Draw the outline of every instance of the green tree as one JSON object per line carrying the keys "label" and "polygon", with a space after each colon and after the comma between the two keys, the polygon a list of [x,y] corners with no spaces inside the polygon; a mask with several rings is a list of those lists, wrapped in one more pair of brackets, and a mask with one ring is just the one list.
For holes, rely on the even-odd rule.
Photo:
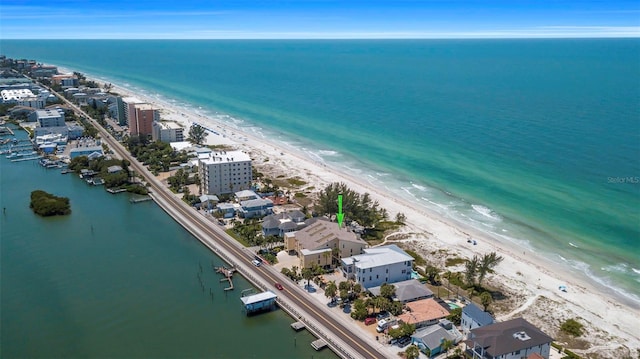
{"label": "green tree", "polygon": [[398,212],[396,215],[396,216],[395,220],[397,224],[404,225],[406,220],[406,217],[404,213]]}
{"label": "green tree", "polygon": [[69,198],[65,197],[59,197],[41,190],[36,190],[31,192],[30,199],[30,208],[37,214],[41,216],[67,215],[71,213]]}
{"label": "green tree", "polygon": [[485,312],[491,303],[492,303],[493,299],[490,293],[486,291],[480,294],[480,298],[481,304],[483,305],[483,309]]}
{"label": "green tree", "polygon": [[380,296],[383,297],[387,298],[390,300],[394,297],[396,290],[395,286],[391,284],[383,283],[381,287],[380,288]]}
{"label": "green tree", "polygon": [[420,352],[419,348],[415,345],[411,344],[405,351],[405,358],[408,359],[416,359],[419,357],[420,353]]}
{"label": "green tree", "polygon": [[309,286],[311,279],[315,276],[312,269],[310,268],[303,268],[302,271],[302,278],[307,281],[306,287],[309,288]]}
{"label": "green tree", "polygon": [[498,265],[503,259],[503,257],[496,254],[496,252],[493,252],[483,255],[480,261],[477,265],[478,285],[481,286],[482,282],[486,275],[488,273],[492,271],[494,267]]}
{"label": "green tree", "polygon": [[188,140],[193,143],[199,145],[203,144],[204,141],[208,135],[208,133],[205,128],[199,125],[195,124],[193,124],[190,128],[188,134]]}
{"label": "green tree", "polygon": [[369,313],[367,306],[363,300],[361,299],[357,299],[354,303],[352,310],[351,315],[352,318],[358,320],[364,320],[367,316]]}
{"label": "green tree", "polygon": [[447,317],[448,321],[449,320],[456,325],[460,325],[461,321],[462,308],[454,308]]}
{"label": "green tree", "polygon": [[335,281],[330,281],[325,288],[324,295],[329,298],[330,298],[332,302],[333,302],[337,293],[337,287],[335,283]]}
{"label": "green tree", "polygon": [[453,346],[453,341],[445,339],[444,338],[441,344],[441,349],[445,354],[448,359],[449,356],[449,352],[450,350]]}
{"label": "green tree", "polygon": [[476,282],[477,273],[478,269],[479,259],[475,254],[472,259],[468,260],[465,264],[465,279],[468,286],[474,286]]}
{"label": "green tree", "polygon": [[427,278],[428,281],[432,284],[436,283],[436,278],[438,277],[439,271],[437,267],[431,265],[427,265],[425,269],[425,274]]}

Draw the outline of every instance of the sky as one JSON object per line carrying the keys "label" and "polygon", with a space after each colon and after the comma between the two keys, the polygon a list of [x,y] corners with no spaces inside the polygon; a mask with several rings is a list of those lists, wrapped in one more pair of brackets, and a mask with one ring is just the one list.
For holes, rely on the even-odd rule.
{"label": "sky", "polygon": [[86,0],[0,0],[0,38],[5,39],[265,39],[424,38],[528,38],[551,37],[640,37],[640,0],[384,0],[352,0],[348,1],[326,0],[172,0],[108,0],[104,1]]}

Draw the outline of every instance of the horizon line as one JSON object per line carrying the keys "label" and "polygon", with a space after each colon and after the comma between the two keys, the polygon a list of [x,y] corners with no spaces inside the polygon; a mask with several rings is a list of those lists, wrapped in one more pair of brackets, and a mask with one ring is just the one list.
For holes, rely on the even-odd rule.
{"label": "horizon line", "polygon": [[174,41],[179,40],[259,40],[265,41],[276,40],[309,40],[313,41],[332,40],[504,40],[520,39],[524,40],[531,39],[576,39],[640,39],[640,34],[626,34],[596,35],[590,34],[588,35],[569,35],[547,36],[467,36],[419,37],[209,37],[178,37],[174,38],[158,37],[134,37],[130,38],[112,37],[97,37],[75,38],[70,37],[50,38],[22,38],[18,37],[14,38],[6,38],[0,39],[0,42],[6,40],[17,41],[15,40],[26,41],[34,40],[41,41],[49,41],[90,40],[131,40],[133,41],[146,40]]}

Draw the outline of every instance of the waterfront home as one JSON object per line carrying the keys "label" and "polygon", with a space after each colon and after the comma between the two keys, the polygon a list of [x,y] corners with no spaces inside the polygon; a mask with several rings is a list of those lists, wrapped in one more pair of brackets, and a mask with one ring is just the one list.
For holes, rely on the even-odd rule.
{"label": "waterfront home", "polygon": [[70,125],[68,126],[39,127],[34,128],[34,134],[35,138],[46,135],[58,134],[71,140],[81,137],[84,131],[83,127],[75,125]]}
{"label": "waterfront home", "polygon": [[305,220],[306,216],[299,210],[294,210],[292,211],[284,212],[267,216],[263,219],[262,229],[264,237],[272,235],[282,237],[283,237],[285,233],[296,231],[301,229],[306,226]]}
{"label": "waterfront home", "polygon": [[[419,281],[415,279],[409,279],[411,280],[402,281],[394,283],[393,284],[395,288],[395,294],[393,299],[402,303],[406,303],[424,299],[432,298],[434,294],[432,291]],[[368,288],[369,292],[376,296],[380,295],[380,286]]]}
{"label": "waterfront home", "polygon": [[459,343],[462,339],[462,335],[449,320],[443,319],[437,324],[422,328],[411,335],[411,343],[417,346],[423,353],[428,354],[429,357],[433,357],[443,352],[443,348],[442,347],[445,340],[449,341],[453,344]]}
{"label": "waterfront home", "polygon": [[53,109],[45,109],[41,110],[36,110],[35,113],[36,121],[38,122],[38,126],[43,127],[66,126],[64,112]]}
{"label": "waterfront home", "polygon": [[343,275],[348,279],[352,279],[357,283],[361,284],[365,288],[369,288],[379,286],[385,283],[393,283],[411,279],[411,275],[414,258],[395,245],[388,245],[379,247],[365,249],[363,254],[355,255],[341,259]]}
{"label": "waterfront home", "polygon": [[71,159],[73,159],[77,157],[84,156],[91,157],[102,156],[104,155],[103,150],[101,146],[90,146],[88,147],[80,147],[71,149],[69,154]]}
{"label": "waterfront home", "polygon": [[235,192],[235,197],[238,202],[251,200],[258,199],[261,197],[254,192],[255,191],[247,190],[243,190],[241,191]]}
{"label": "waterfront home", "polygon": [[110,166],[107,168],[107,172],[110,174],[113,174],[118,173],[122,171],[123,171],[123,169],[122,167],[117,165],[112,165],[114,166]]}
{"label": "waterfront home", "polygon": [[240,208],[238,211],[239,216],[243,218],[260,218],[273,213],[273,202],[268,199],[263,199],[254,199],[240,202]]}
{"label": "waterfront home", "polygon": [[461,317],[461,327],[462,331],[465,336],[469,334],[470,330],[495,323],[495,319],[488,313],[482,310],[472,302],[463,307]]}
{"label": "waterfront home", "polygon": [[216,206],[219,201],[218,197],[214,195],[201,195],[199,198],[201,204],[200,205],[201,208],[205,208],[209,210],[210,210]]}
{"label": "waterfront home", "polygon": [[417,328],[425,327],[436,324],[442,319],[446,318],[450,312],[434,298],[430,298],[406,303],[406,312],[398,316],[399,319],[408,324],[413,324]]}
{"label": "waterfront home", "polygon": [[301,268],[309,268],[315,265],[323,267],[333,267],[333,258],[339,255],[339,258],[362,253],[367,244],[354,233],[345,228],[340,228],[337,223],[331,222],[327,219],[323,218],[312,218],[305,222],[307,226],[299,231],[286,233],[285,238],[285,250],[290,253],[294,253],[300,258]]}
{"label": "waterfront home", "polygon": [[467,349],[465,353],[469,358],[478,359],[517,359],[526,358],[533,353],[537,353],[545,359],[549,358],[551,343],[554,339],[549,336],[523,318],[518,318],[507,321],[496,323],[477,328],[471,329],[468,338],[465,342]]}
{"label": "waterfront home", "polygon": [[231,218],[235,217],[236,210],[236,206],[234,204],[230,203],[219,203],[217,204],[216,205],[216,211],[222,214],[223,218]]}

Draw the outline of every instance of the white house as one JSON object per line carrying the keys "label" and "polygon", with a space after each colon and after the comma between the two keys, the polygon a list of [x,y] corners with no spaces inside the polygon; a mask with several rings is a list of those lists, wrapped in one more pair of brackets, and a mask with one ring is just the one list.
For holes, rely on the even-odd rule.
{"label": "white house", "polygon": [[464,335],[468,335],[471,329],[473,329],[495,323],[495,319],[488,313],[482,310],[473,303],[470,303],[463,307],[462,311],[461,320],[461,328]]}
{"label": "white house", "polygon": [[342,259],[342,270],[345,277],[354,280],[365,288],[380,286],[384,283],[393,283],[407,280],[411,278],[412,266],[414,258],[395,245],[388,245],[379,247],[364,249],[365,254],[356,255]]}

